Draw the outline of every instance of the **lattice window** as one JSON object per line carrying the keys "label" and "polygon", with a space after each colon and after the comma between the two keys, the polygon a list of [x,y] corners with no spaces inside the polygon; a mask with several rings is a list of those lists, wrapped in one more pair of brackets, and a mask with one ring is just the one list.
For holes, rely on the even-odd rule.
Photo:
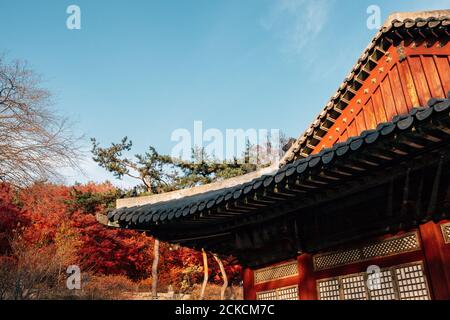
{"label": "lattice window", "polygon": [[441,225],[441,230],[443,235],[444,241],[446,244],[450,244],[450,222]]}
{"label": "lattice window", "polygon": [[277,295],[276,290],[270,290],[272,291],[258,292],[257,295],[257,300],[277,300]]}
{"label": "lattice window", "polygon": [[322,300],[339,300],[340,298],[339,280],[337,279],[330,279],[328,280],[320,280],[317,285],[318,287],[318,291],[319,299]]}
{"label": "lattice window", "polygon": [[414,233],[390,239],[374,244],[363,247],[363,255],[365,259],[370,258],[395,254],[419,249],[419,243],[418,238],[416,233]]}
{"label": "lattice window", "polygon": [[429,296],[426,279],[423,270],[422,264],[415,264],[407,266],[398,268],[395,270],[398,283],[398,287],[399,295],[400,300],[429,300]]}
{"label": "lattice window", "polygon": [[393,271],[388,269],[389,270],[382,270],[378,282],[373,285],[371,289],[369,289],[370,297],[371,300],[396,300],[396,293],[393,274]]}
{"label": "lattice window", "polygon": [[429,300],[430,296],[426,278],[423,270],[423,266],[421,262],[417,262],[409,264],[398,266],[381,270],[379,281],[373,282],[371,288],[368,287],[367,274],[363,273],[352,274],[329,279],[317,280],[317,286],[318,296],[320,300],[337,300],[341,299],[348,300],[352,299],[365,300],[369,299],[374,300]]}
{"label": "lattice window", "polygon": [[332,266],[336,266],[350,263],[355,262],[361,259],[361,255],[359,250],[355,249],[356,250],[348,250],[340,252],[321,255],[314,257],[314,262],[316,270],[326,269],[328,267]]}
{"label": "lattice window", "polygon": [[255,284],[281,279],[289,277],[298,275],[298,266],[297,261],[293,261],[295,262],[291,262],[284,264],[270,267],[257,270],[254,273],[254,280]]}
{"label": "lattice window", "polygon": [[279,289],[278,292],[278,300],[298,300],[298,287],[296,286],[292,286],[294,287],[283,288]]}
{"label": "lattice window", "polygon": [[366,284],[365,279],[363,274],[355,274],[357,275],[352,275],[341,278],[342,292],[344,300],[367,300]]}
{"label": "lattice window", "polygon": [[257,300],[298,300],[298,286],[292,286],[290,287],[285,287],[263,292],[257,292]]}
{"label": "lattice window", "polygon": [[313,256],[314,266],[314,270],[320,270],[332,268],[339,266],[363,261],[377,257],[381,257],[386,256],[419,250],[420,246],[419,238],[417,232],[412,232],[396,237],[379,241],[356,248],[334,252],[320,254]]}

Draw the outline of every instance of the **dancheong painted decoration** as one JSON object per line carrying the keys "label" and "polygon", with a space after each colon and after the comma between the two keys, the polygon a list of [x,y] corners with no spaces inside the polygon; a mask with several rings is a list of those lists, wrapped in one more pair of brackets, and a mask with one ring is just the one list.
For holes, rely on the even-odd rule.
{"label": "dancheong painted decoration", "polygon": [[[323,300],[344,299],[450,299],[450,96],[450,11],[392,14],[363,53],[336,93],[306,131],[293,143],[282,160],[280,167],[270,171],[256,173],[214,184],[138,200],[124,199],[115,211],[109,212],[107,224],[114,226],[145,231],[164,241],[236,257],[243,267],[244,294],[246,299],[319,299]],[[376,286],[371,286],[367,269],[376,265],[380,277]]]}

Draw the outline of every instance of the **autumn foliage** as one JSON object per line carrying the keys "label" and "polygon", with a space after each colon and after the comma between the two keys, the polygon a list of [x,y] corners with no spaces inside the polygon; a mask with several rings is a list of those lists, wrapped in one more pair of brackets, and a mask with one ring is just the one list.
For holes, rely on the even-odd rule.
{"label": "autumn foliage", "polygon": [[[151,283],[151,271],[153,239],[145,234],[130,230],[108,228],[98,223],[95,217],[96,213],[103,213],[114,205],[121,192],[108,183],[70,186],[63,186],[51,184],[37,184],[22,190],[16,190],[6,184],[0,184],[0,271],[11,273],[22,265],[26,273],[29,264],[46,264],[39,279],[46,279],[46,285],[50,287],[65,284],[66,268],[70,265],[79,265],[83,273],[89,275],[93,279],[108,279],[108,284],[114,276],[123,277],[118,279],[128,279],[134,283]],[[159,268],[160,290],[164,290],[169,285],[181,292],[188,292],[193,285],[202,281],[202,254],[193,250],[163,243],[160,250],[161,254]],[[223,258],[227,274],[232,283],[239,282],[240,266],[231,263],[231,259]],[[210,281],[221,284],[220,270],[211,255],[210,260]],[[33,291],[24,289],[27,295],[19,298],[32,298],[31,292],[39,292],[41,284],[37,284]],[[47,257],[46,263],[33,258],[38,252],[41,257]],[[2,280],[0,274],[0,300]],[[127,280],[120,280],[122,284]]]}

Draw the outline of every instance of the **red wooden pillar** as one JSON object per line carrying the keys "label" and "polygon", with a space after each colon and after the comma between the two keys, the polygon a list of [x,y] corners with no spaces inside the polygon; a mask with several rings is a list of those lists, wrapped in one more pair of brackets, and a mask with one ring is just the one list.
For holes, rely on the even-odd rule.
{"label": "red wooden pillar", "polygon": [[253,272],[254,271],[249,268],[243,268],[242,271],[243,287],[244,291],[243,296],[244,294],[244,300],[256,300],[256,293],[254,285],[254,277]]}
{"label": "red wooden pillar", "polygon": [[314,274],[313,263],[312,255],[310,254],[304,253],[298,256],[299,278],[298,282],[299,290],[299,294],[300,300],[317,300],[316,281]]}
{"label": "red wooden pillar", "polygon": [[444,240],[440,229],[440,225],[431,221],[419,226],[422,240],[423,249],[426,262],[430,277],[431,287],[433,294],[435,300],[450,300],[450,247],[444,243]]}

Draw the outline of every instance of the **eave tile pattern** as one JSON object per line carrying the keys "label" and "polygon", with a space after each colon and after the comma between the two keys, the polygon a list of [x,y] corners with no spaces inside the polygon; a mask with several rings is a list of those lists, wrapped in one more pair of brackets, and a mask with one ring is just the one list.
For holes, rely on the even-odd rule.
{"label": "eave tile pattern", "polygon": [[[170,201],[127,208],[116,209],[108,214],[109,221],[131,229],[149,230],[154,227],[168,224],[176,226],[180,223],[190,222],[203,217],[208,217],[208,223],[219,223],[224,220],[244,215],[238,211],[226,216],[227,207],[233,207],[237,202],[245,205],[248,199],[262,198],[268,193],[276,196],[278,189],[304,181],[314,181],[314,177],[319,177],[314,188],[320,188],[321,173],[331,168],[338,162],[340,166],[348,164],[350,169],[358,172],[359,168],[354,166],[355,158],[364,153],[367,148],[380,145],[380,149],[387,148],[383,143],[389,141],[388,147],[392,150],[385,150],[389,153],[393,152],[391,147],[404,144],[414,150],[421,147],[416,144],[414,139],[423,139],[418,131],[433,128],[439,125],[443,130],[437,130],[446,143],[450,138],[450,116],[450,99],[431,99],[426,107],[412,109],[408,114],[394,117],[392,121],[380,124],[373,130],[364,131],[360,136],[351,138],[344,143],[340,143],[317,154],[300,159],[281,168],[274,175],[266,175],[241,185],[205,193]],[[400,158],[403,153],[402,149],[397,149]]]}

